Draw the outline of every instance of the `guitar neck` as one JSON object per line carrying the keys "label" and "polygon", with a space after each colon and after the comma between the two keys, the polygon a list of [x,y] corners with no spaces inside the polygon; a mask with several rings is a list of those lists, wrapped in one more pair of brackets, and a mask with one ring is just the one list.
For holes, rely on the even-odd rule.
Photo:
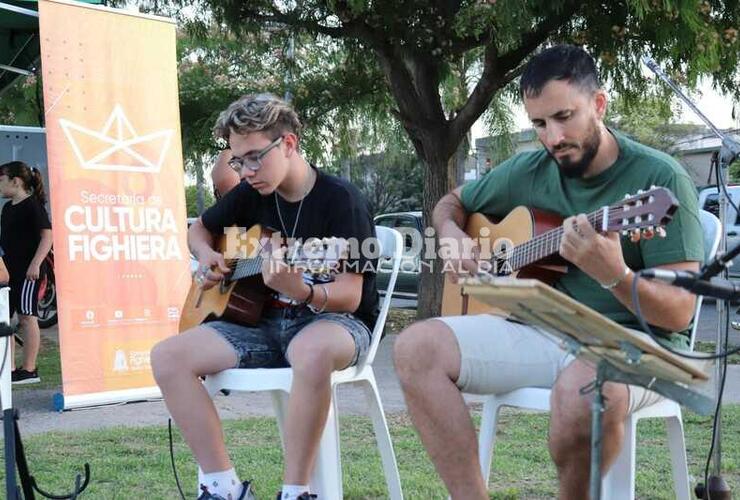
{"label": "guitar neck", "polygon": [[[525,242],[514,247],[511,252],[508,261],[512,272],[517,271],[525,267],[552,255],[558,253],[563,234],[563,226],[550,230]],[[604,210],[599,210],[591,213],[587,217],[589,222],[597,231],[601,232],[602,225],[601,224],[604,218]]]}
{"label": "guitar neck", "polygon": [[236,281],[240,279],[251,277],[261,273],[263,260],[260,256],[252,258],[238,259],[233,269],[233,273],[229,277],[229,281]]}

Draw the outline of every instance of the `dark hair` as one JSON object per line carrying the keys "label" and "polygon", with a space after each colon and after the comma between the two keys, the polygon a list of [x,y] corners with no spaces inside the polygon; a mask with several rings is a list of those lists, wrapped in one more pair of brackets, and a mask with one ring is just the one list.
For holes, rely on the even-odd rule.
{"label": "dark hair", "polygon": [[555,80],[566,80],[571,84],[579,86],[585,91],[592,92],[600,88],[598,73],[594,59],[582,48],[571,45],[558,45],[544,50],[530,59],[523,71],[520,81],[520,96],[525,97],[537,97],[548,82]]}
{"label": "dark hair", "polygon": [[39,170],[29,166],[25,163],[20,161],[11,161],[0,166],[0,175],[6,175],[9,179],[20,178],[24,188],[42,204],[46,204],[46,195],[44,189],[44,184],[43,179]]}

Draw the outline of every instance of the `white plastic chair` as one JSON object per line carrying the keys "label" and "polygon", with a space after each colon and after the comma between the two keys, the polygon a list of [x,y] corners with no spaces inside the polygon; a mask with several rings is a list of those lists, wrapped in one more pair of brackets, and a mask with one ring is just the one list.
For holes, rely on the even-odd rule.
{"label": "white plastic chair", "polygon": [[[603,479],[602,486],[602,498],[606,500],[634,500],[635,480],[636,431],[638,420],[646,418],[664,418],[667,424],[668,444],[671,456],[674,490],[677,500],[689,500],[691,497],[681,407],[672,400],[664,399],[659,402],[630,414],[625,422],[625,434],[623,447],[617,459]],[[508,393],[486,396],[484,403],[479,438],[479,459],[484,480],[488,485],[496,436],[496,425],[500,408],[505,406],[544,411],[550,411],[550,388],[527,387],[514,390]],[[705,260],[708,261],[714,257],[717,251],[721,235],[721,225],[719,219],[709,212],[700,209],[700,216],[704,237]],[[693,349],[703,297],[698,296],[691,333],[690,348]]]}
{"label": "white plastic chair", "polygon": [[[332,400],[326,425],[322,434],[318,455],[310,480],[310,489],[323,500],[343,499],[342,473],[336,399],[336,387],[345,383],[355,383],[362,388],[373,424],[390,499],[403,499],[399,473],[372,365],[377,351],[387,317],[400,265],[403,248],[401,234],[394,229],[376,226],[376,233],[380,246],[381,259],[390,259],[392,263],[391,276],[388,285],[388,291],[383,299],[367,357],[357,365],[331,374]],[[272,393],[274,406],[282,441],[283,437],[283,425],[292,379],[292,370],[288,368],[264,369],[229,369],[207,377],[203,384],[212,396],[222,389],[253,392],[268,391]]]}

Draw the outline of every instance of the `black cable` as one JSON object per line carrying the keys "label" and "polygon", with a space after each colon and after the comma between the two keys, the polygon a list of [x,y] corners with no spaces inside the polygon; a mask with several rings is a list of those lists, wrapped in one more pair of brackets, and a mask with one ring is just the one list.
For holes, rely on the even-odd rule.
{"label": "black cable", "polygon": [[186,500],[185,496],[180,483],[179,478],[177,471],[175,462],[173,441],[172,426],[172,419],[168,417],[168,424],[169,446],[171,462],[172,469],[176,484],[182,500]]}
{"label": "black cable", "polygon": [[[722,361],[722,372],[719,383],[720,387],[714,413],[713,420],[711,442],[705,465],[704,478],[704,485],[707,499],[710,500],[709,486],[708,482],[710,465],[717,433],[721,406],[725,386],[728,364],[728,360],[725,356]],[[726,318],[725,331],[725,346],[729,341],[729,314]]]}
{"label": "black cable", "polygon": [[[637,291],[638,282],[642,275],[642,271],[638,271],[634,276],[632,287],[632,302],[635,314],[644,332],[648,333],[650,337],[657,341],[665,340],[665,338],[655,334],[647,323],[642,313],[639,298]],[[740,352],[740,346],[728,351],[717,354],[708,354],[696,355],[683,351],[675,350],[667,344],[661,342],[661,346],[665,348],[670,352],[679,356],[690,359],[706,360],[710,360],[726,358],[731,355]]]}

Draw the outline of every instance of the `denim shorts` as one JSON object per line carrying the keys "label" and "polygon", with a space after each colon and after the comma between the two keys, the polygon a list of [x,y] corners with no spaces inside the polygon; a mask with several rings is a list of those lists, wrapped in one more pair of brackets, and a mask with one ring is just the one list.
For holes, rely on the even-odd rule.
{"label": "denim shorts", "polygon": [[317,314],[307,308],[299,309],[283,309],[267,308],[256,326],[245,326],[223,321],[214,321],[204,324],[220,334],[234,349],[238,358],[235,368],[275,368],[288,367],[289,364],[285,356],[291,340],[305,327],[317,321],[329,321],[341,325],[353,338],[355,346],[355,353],[348,367],[356,364],[367,355],[370,344],[371,332],[365,324],[350,313],[338,313],[328,312]]}

